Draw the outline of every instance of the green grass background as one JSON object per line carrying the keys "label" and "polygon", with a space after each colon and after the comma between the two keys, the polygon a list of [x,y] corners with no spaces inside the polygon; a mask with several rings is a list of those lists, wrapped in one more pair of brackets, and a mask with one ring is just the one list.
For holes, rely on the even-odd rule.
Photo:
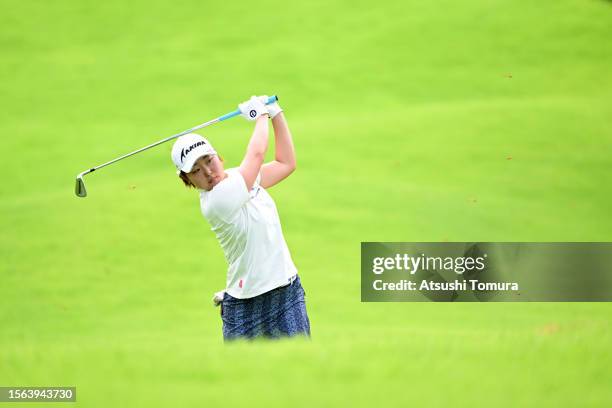
{"label": "green grass background", "polygon": [[[419,2],[392,1],[224,2],[198,1],[1,1],[0,26],[0,146],[2,150],[0,194],[0,386],[74,385],[82,407],[229,406],[469,406],[610,407],[612,305],[603,303],[461,304],[360,303],[360,241],[611,241],[612,161],[612,3],[598,0],[482,0]],[[87,176],[88,199],[74,197],[74,177],[80,171],[227,112],[252,94],[278,93],[295,139],[299,169],[285,182],[271,190],[279,208],[286,237],[306,291],[313,339],[223,345],[219,310],[210,306],[211,293],[224,287],[225,258],[199,211],[197,194],[184,189],[172,170],[168,144]],[[203,131],[231,167],[239,163],[253,125],[237,118]]]}

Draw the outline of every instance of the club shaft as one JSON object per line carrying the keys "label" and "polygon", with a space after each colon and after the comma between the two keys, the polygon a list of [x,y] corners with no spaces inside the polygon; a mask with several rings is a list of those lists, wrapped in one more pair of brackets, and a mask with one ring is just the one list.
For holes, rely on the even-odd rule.
{"label": "club shaft", "polygon": [[203,128],[218,122],[222,119],[220,118],[216,118],[174,135],[168,137],[134,151],[126,154],[107,162],[100,165],[94,167],[90,169],[87,173],[92,172],[126,158],[159,145],[176,138]]}
{"label": "club shaft", "polygon": [[[131,156],[159,145],[171,140],[221,121],[240,115],[240,110],[235,110],[219,117],[186,130],[177,134],[173,135],[151,144],[107,162],[94,167],[80,174],[79,177],[92,172],[124,159]],[[274,102],[278,100],[278,96],[274,95],[268,98],[266,105]]]}

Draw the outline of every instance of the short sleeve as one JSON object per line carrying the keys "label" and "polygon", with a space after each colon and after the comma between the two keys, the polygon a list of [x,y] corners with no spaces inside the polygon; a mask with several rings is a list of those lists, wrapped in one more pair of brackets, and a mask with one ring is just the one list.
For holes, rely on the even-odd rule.
{"label": "short sleeve", "polygon": [[236,171],[227,172],[228,177],[215,186],[207,195],[208,206],[208,210],[210,214],[225,220],[229,220],[233,218],[236,213],[250,198],[244,179],[240,172]]}

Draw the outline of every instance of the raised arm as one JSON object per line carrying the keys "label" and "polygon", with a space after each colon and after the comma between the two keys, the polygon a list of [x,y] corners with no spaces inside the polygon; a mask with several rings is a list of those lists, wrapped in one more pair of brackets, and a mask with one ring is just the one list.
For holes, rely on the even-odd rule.
{"label": "raised arm", "polygon": [[248,190],[251,189],[262,167],[268,145],[268,136],[269,132],[268,117],[269,116],[266,106],[257,98],[254,97],[239,106],[243,116],[247,119],[256,121],[254,130],[249,142],[245,155],[239,168],[239,170],[245,181]]}
{"label": "raised arm", "polygon": [[277,102],[268,106],[272,120],[275,138],[275,160],[263,165],[261,169],[261,186],[267,188],[275,185],[290,175],[296,169],[296,160],[292,137],[283,112]]}

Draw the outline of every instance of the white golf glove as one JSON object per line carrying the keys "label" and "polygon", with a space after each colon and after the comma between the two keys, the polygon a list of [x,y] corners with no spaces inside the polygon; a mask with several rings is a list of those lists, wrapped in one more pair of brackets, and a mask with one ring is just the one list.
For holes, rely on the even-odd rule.
{"label": "white golf glove", "polygon": [[[272,119],[281,112],[283,112],[282,108],[279,106],[278,101],[273,102],[273,103],[266,105],[269,114],[271,119]],[[265,104],[269,98],[268,95],[261,95],[263,96],[259,96],[260,100]]]}
{"label": "white golf glove", "polygon": [[222,303],[225,292],[223,289],[222,291],[216,292],[213,297],[212,299],[213,303],[214,306],[218,306]]}
{"label": "white golf glove", "polygon": [[255,96],[252,96],[249,100],[242,103],[238,106],[241,113],[241,116],[250,121],[253,121],[263,114],[269,114],[265,104],[261,102],[261,100]]}

